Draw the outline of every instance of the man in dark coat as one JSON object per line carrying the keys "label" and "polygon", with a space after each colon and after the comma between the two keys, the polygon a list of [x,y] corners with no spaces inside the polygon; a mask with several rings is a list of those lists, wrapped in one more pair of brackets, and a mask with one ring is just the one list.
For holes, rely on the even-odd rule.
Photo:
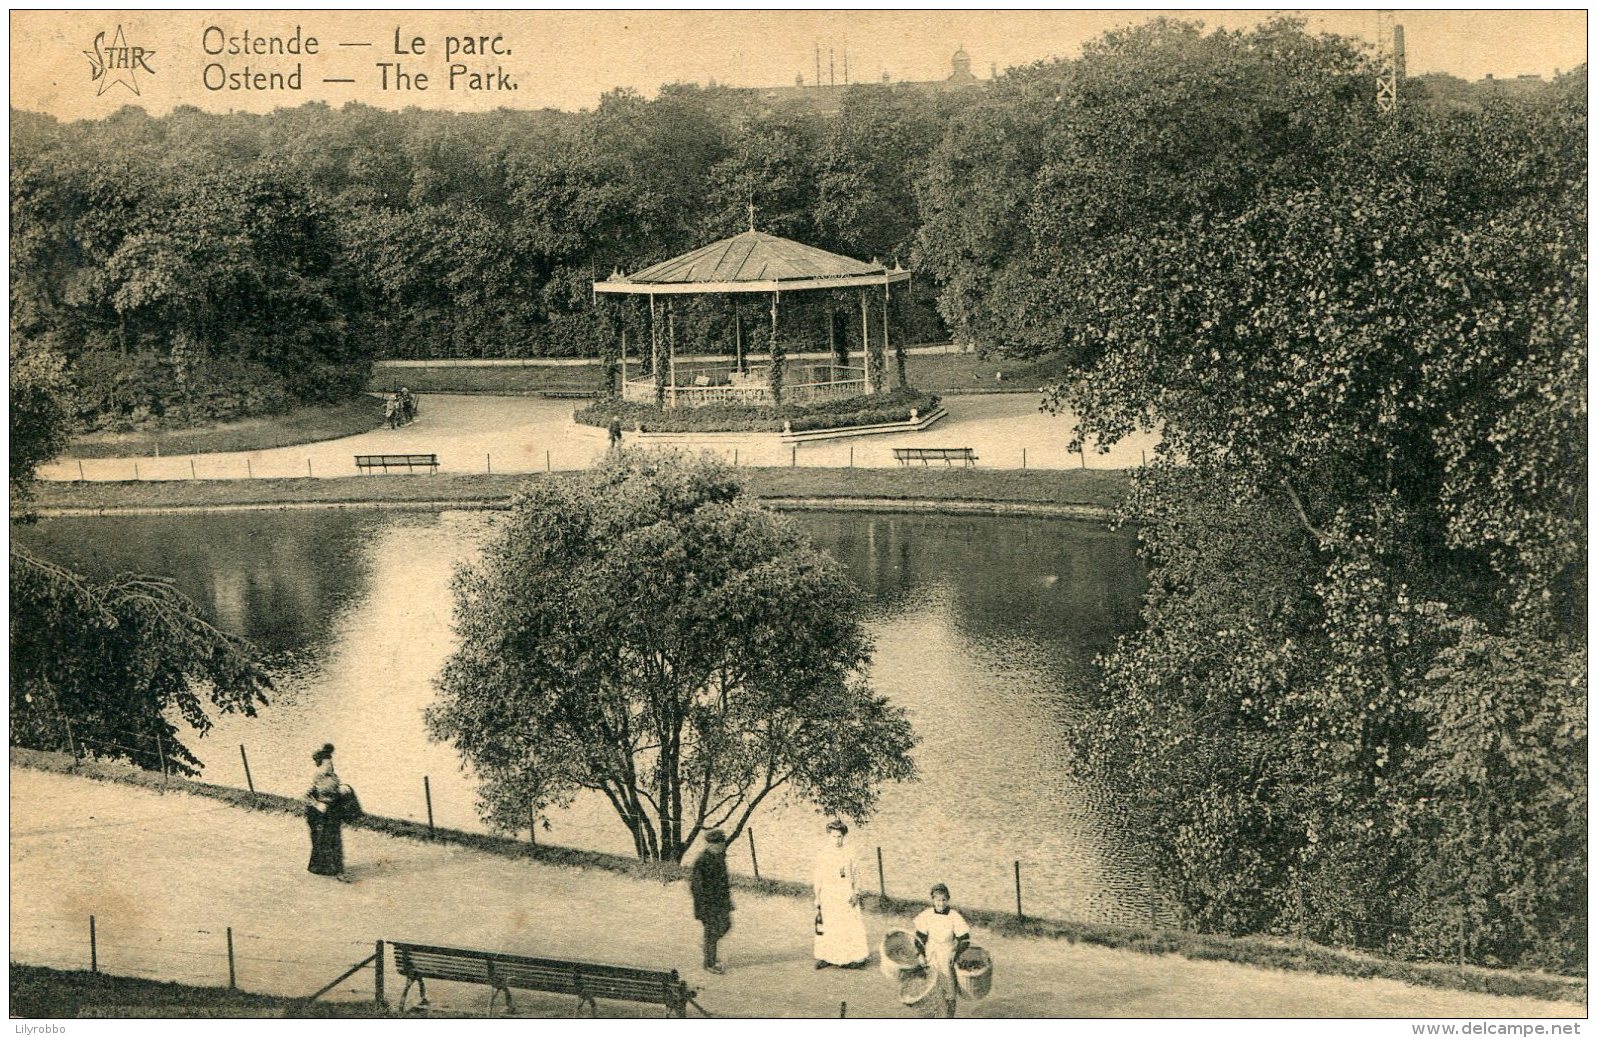
{"label": "man in dark coat", "polygon": [[703,929],[703,966],[706,971],[718,974],[725,973],[717,954],[718,941],[731,929],[731,914],[733,907],[725,858],[727,839],[721,830],[713,829],[705,834],[705,847],[691,869],[691,887],[695,918],[701,922]]}

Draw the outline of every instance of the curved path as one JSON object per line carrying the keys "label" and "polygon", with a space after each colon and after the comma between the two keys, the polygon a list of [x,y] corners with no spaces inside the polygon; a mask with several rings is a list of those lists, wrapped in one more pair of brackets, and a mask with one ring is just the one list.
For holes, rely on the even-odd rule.
{"label": "curved path", "polygon": [[[425,395],[416,423],[396,430],[383,429],[329,441],[257,451],[155,457],[78,459],[68,456],[40,468],[40,478],[51,480],[160,480],[351,476],[357,474],[353,460],[355,454],[437,453],[441,471],[451,473],[514,472],[579,469],[589,466],[607,447],[605,431],[572,422],[573,402],[524,397]],[[1081,468],[1083,457],[1064,451],[1073,420],[1039,413],[1035,394],[946,397],[948,416],[925,431],[807,442],[794,449],[773,443],[770,436],[725,434],[701,445],[743,465],[770,465],[892,467],[894,446],[972,446],[983,468]],[[1085,466],[1102,469],[1134,468],[1157,440],[1139,434],[1120,442],[1107,454],[1088,453]]]}
{"label": "curved path", "polygon": [[[11,770],[11,959],[69,969],[88,967],[88,916],[96,916],[99,963],[105,972],[213,985],[227,982],[226,928],[233,928],[239,987],[252,992],[304,996],[368,955],[379,938],[681,969],[712,1014],[737,1017],[836,1017],[844,1001],[850,1017],[915,1017],[880,972],[811,969],[812,912],[803,899],[737,891],[733,930],[722,946],[729,973],[713,977],[698,970],[698,933],[684,884],[505,858],[454,846],[346,829],[351,886],[306,873],[306,825],[297,817],[248,810],[175,790],[168,793],[13,766]],[[977,1017],[1580,1017],[1580,1004],[1486,995],[1135,953],[1047,939],[983,934],[973,935],[996,959],[994,994],[960,1012]],[[486,988],[436,983],[428,991],[442,1012],[480,1013],[488,1000]],[[515,996],[528,1015],[570,1015],[572,1000]],[[363,970],[328,998],[370,998],[372,974]],[[869,914],[866,927],[873,942],[905,920]],[[603,1015],[660,1015],[606,1001]],[[396,1002],[401,983],[390,973],[387,990]]]}

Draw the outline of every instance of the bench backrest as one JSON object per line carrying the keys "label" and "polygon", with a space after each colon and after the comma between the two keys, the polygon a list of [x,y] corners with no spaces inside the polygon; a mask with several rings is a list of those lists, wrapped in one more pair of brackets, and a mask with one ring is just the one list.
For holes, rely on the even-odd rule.
{"label": "bench backrest", "polygon": [[355,455],[356,465],[400,465],[404,464],[429,465],[437,463],[437,454],[385,454],[381,455]]}
{"label": "bench backrest", "polygon": [[968,456],[973,452],[973,448],[967,447],[956,448],[909,447],[905,448],[893,448],[896,456],[918,457],[925,456],[934,457],[957,456]]}
{"label": "bench backrest", "polygon": [[393,943],[395,968],[401,975],[413,978],[481,983],[499,987],[677,1006],[684,1005],[691,994],[675,972],[607,964],[531,957],[436,946]]}

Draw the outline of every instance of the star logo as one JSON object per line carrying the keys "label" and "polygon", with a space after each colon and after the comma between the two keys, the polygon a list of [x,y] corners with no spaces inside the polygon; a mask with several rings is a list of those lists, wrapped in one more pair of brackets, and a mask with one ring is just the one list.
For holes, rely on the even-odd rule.
{"label": "star logo", "polygon": [[137,73],[140,69],[151,75],[155,74],[147,60],[155,51],[127,44],[123,29],[119,24],[110,45],[105,45],[106,33],[102,31],[93,40],[93,50],[83,52],[90,62],[91,81],[99,83],[97,96],[102,95],[113,85],[120,84],[126,87],[136,96],[140,95]]}

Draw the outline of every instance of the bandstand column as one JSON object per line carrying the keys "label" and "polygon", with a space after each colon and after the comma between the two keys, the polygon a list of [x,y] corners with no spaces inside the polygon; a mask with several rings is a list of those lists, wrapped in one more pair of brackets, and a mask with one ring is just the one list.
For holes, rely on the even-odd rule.
{"label": "bandstand column", "polygon": [[866,390],[867,394],[874,393],[874,386],[871,380],[871,354],[869,336],[869,315],[866,289],[861,289],[860,298],[860,306],[862,326],[862,348],[864,356]]}
{"label": "bandstand column", "polygon": [[667,315],[669,362],[670,396],[670,403],[673,408],[676,404],[677,398],[675,367],[675,360],[674,309],[672,301],[668,299],[666,305]]}
{"label": "bandstand column", "polygon": [[784,373],[782,369],[783,357],[778,344],[778,312],[779,292],[773,291],[771,299],[771,322],[770,351],[771,367],[768,377],[768,384],[771,388],[773,404],[779,405]]}
{"label": "bandstand column", "polygon": [[649,296],[651,347],[651,375],[654,385],[654,398],[657,407],[664,407],[664,387],[660,337],[657,318],[656,296],[651,292]]}
{"label": "bandstand column", "polygon": [[[883,282],[884,295],[882,313],[883,364],[887,364],[887,357],[890,350],[889,325],[890,283]],[[898,372],[898,383],[901,388],[907,384],[906,374],[901,365],[895,365]]]}

